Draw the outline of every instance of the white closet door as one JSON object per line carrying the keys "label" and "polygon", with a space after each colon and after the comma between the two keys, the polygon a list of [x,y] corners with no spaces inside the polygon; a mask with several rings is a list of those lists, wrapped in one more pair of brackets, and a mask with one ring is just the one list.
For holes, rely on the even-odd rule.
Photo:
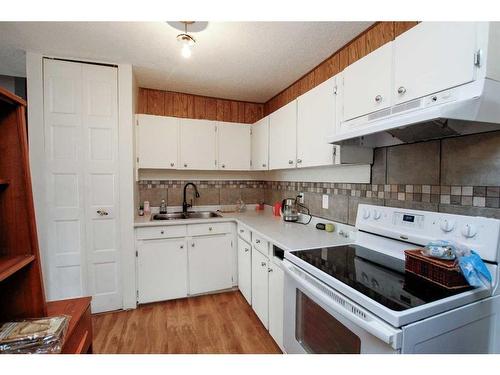
{"label": "white closet door", "polygon": [[86,272],[85,250],[85,220],[83,172],[84,148],[80,140],[83,136],[81,112],[82,108],[82,65],[54,60],[44,60],[44,122],[46,170],[46,196],[47,230],[49,270],[47,292],[49,300],[69,298],[86,294],[85,280],[83,276]]}
{"label": "white closet door", "polygon": [[119,226],[119,202],[118,197],[119,191],[118,168],[118,122],[117,69],[112,67],[83,64],[83,107],[82,120],[85,136],[82,141],[85,146],[85,161],[84,165],[85,181],[87,256],[88,280],[89,292],[92,296],[92,311],[97,312],[114,310],[122,308],[122,299],[120,275]]}

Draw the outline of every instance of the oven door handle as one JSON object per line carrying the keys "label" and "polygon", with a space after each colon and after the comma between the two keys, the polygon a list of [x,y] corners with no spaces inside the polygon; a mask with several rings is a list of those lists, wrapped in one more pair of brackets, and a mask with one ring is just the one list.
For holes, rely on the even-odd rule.
{"label": "oven door handle", "polygon": [[[395,328],[380,320],[356,305],[341,294],[328,287],[340,300],[344,300],[348,306],[363,312],[366,316],[366,320],[353,313],[349,308],[341,305],[313,284],[309,282],[303,277],[299,276],[295,271],[296,267],[288,263],[284,268],[287,274],[310,295],[332,310],[338,313],[350,321],[378,338],[395,349],[400,349],[400,344],[401,330]],[[298,269],[298,272],[302,273],[304,272]]]}

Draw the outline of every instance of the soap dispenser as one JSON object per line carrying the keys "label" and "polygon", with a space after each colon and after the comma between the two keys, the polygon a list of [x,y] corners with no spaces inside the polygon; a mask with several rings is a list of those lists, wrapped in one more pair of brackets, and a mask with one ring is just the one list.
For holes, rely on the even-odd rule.
{"label": "soap dispenser", "polygon": [[166,214],[167,212],[167,206],[165,200],[162,200],[160,206],[159,213],[162,214]]}

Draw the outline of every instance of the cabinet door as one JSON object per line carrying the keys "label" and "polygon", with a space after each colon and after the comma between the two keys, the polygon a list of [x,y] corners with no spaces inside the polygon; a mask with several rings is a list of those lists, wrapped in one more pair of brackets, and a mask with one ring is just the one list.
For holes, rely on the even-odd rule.
{"label": "cabinet door", "polygon": [[308,167],[324,165],[328,165],[333,163],[333,145],[327,143],[326,137],[334,131],[335,125],[336,103],[335,84],[336,86],[336,77],[333,77],[304,94],[297,99],[297,167]]}
{"label": "cabinet door", "polygon": [[141,114],[137,116],[137,133],[136,142],[137,146],[138,168],[151,168],[174,169],[178,167],[179,124],[179,119],[171,117],[147,115]]}
{"label": "cabinet door", "polygon": [[172,299],[186,297],[188,292],[187,282],[189,278],[187,274],[188,270],[186,243],[185,239],[165,239],[163,240],[147,240],[139,243],[137,249],[138,253],[137,262],[138,294],[138,299],[139,303],[145,303]]}
{"label": "cabinet door", "polygon": [[216,169],[216,122],[207,120],[179,119],[180,143],[180,169],[211,170]]}
{"label": "cabinet door", "polygon": [[269,116],[267,116],[260,120],[251,126],[251,150],[252,170],[269,170]]}
{"label": "cabinet door", "polygon": [[250,170],[250,165],[251,144],[250,135],[250,124],[230,123],[219,122],[217,131],[218,135],[218,169],[223,170]]}
{"label": "cabinet door", "polygon": [[268,301],[269,286],[268,279],[268,258],[263,255],[256,249],[252,249],[252,297],[252,307],[255,312],[265,327],[268,328],[268,310],[269,306]]}
{"label": "cabinet door", "polygon": [[188,250],[189,262],[189,294],[196,294],[220,290],[227,289],[232,287],[232,270],[234,257],[232,255],[232,234],[222,235],[193,237],[189,242]]}
{"label": "cabinet door", "polygon": [[395,73],[393,93],[397,104],[472,81],[475,73],[474,56],[476,49],[476,24],[472,22],[423,22],[396,38],[394,45],[394,67]]}
{"label": "cabinet door", "polygon": [[269,158],[269,163],[270,169],[278,169],[295,168],[296,152],[296,144],[297,102],[296,100],[277,110],[270,115],[270,135]]}
{"label": "cabinet door", "polygon": [[238,240],[238,285],[239,289],[249,304],[251,304],[251,271],[252,267],[251,260],[251,245],[245,241],[240,238]]}
{"label": "cabinet door", "polygon": [[284,271],[277,265],[270,261],[269,284],[269,332],[278,345],[283,349],[283,330],[284,308]]}
{"label": "cabinet door", "polygon": [[346,68],[343,73],[343,90],[344,108],[343,119],[348,120],[387,108],[391,105],[392,73],[393,43],[389,42]]}

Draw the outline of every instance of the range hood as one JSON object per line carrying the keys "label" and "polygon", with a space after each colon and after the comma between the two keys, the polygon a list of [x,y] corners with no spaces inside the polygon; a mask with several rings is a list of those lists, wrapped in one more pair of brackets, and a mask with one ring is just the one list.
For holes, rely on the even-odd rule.
{"label": "range hood", "polygon": [[327,138],[329,143],[341,145],[346,144],[370,147],[377,147],[451,137],[500,130],[500,82],[487,78],[483,78],[470,83],[394,106],[368,115],[341,123],[338,131]]}

